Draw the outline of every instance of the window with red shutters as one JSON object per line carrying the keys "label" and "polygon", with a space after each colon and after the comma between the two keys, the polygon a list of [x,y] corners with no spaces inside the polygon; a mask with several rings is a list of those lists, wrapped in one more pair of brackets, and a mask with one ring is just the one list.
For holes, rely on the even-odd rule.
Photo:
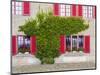
{"label": "window with red shutters", "polygon": [[[90,36],[87,36],[80,35],[76,36],[66,36],[66,44],[65,42],[66,46],[66,51],[70,51],[68,52],[73,51],[83,51],[85,53],[90,53]],[[64,40],[63,39],[64,37],[62,35],[61,40],[61,52],[64,52]]]}
{"label": "window with red shutters", "polygon": [[30,3],[28,2],[22,2],[12,1],[12,14],[15,15],[25,15],[23,16],[27,15],[30,15]]}
{"label": "window with red shutters", "polygon": [[30,52],[30,36],[28,36],[18,35],[17,39],[18,43],[17,41],[18,48],[18,52],[23,52],[21,53]]}

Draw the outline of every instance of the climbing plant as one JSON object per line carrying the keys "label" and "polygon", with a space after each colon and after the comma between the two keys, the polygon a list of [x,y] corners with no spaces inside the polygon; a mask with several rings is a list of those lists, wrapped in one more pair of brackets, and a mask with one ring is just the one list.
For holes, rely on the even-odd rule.
{"label": "climbing plant", "polygon": [[85,24],[85,22],[83,18],[79,17],[68,17],[54,16],[51,11],[47,12],[39,11],[37,14],[35,19],[33,18],[31,18],[25,21],[25,23],[23,25],[19,26],[19,31],[24,32],[24,34],[29,35],[27,36],[31,36],[36,35],[37,39],[37,50],[36,57],[40,59],[42,62],[42,64],[53,64],[54,62],[54,58],[60,55],[59,50],[60,43],[59,40],[60,35],[69,35],[76,34],[82,31],[87,29],[90,26],[87,24]]}

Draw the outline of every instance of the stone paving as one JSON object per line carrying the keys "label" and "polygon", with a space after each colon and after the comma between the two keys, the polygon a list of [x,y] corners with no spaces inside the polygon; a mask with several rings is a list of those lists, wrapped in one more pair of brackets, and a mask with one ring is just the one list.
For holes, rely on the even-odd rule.
{"label": "stone paving", "polygon": [[17,73],[29,73],[34,72],[32,73],[37,72],[45,72],[52,71],[56,71],[67,70],[65,71],[70,70],[74,70],[87,69],[95,69],[95,63],[91,62],[82,62],[78,63],[70,63],[56,64],[51,64],[37,65],[30,65],[20,66],[12,67],[12,73],[16,74]]}

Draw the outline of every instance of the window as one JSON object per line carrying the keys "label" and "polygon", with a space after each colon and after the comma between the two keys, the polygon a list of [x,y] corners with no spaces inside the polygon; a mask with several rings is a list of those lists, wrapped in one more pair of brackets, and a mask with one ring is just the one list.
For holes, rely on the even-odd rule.
{"label": "window", "polygon": [[71,5],[60,5],[60,16],[71,16]]}
{"label": "window", "polygon": [[93,14],[93,7],[91,6],[83,6],[83,17],[90,18],[92,18]]}
{"label": "window", "polygon": [[28,36],[18,36],[18,51],[24,53],[25,52],[29,52],[30,48],[30,37]]}
{"label": "window", "polygon": [[23,2],[18,2],[12,1],[12,14],[17,15],[22,15],[23,11]]}
{"label": "window", "polygon": [[71,16],[71,6],[70,5],[66,5],[66,16]]}
{"label": "window", "polygon": [[72,37],[70,36],[66,36],[66,51],[70,51],[68,52],[73,51],[83,51],[84,40],[84,36],[78,35],[80,36],[72,36]]}

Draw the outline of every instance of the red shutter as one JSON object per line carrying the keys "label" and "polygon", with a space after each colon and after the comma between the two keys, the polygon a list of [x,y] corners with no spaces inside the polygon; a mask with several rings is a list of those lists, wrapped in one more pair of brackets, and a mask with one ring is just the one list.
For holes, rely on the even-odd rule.
{"label": "red shutter", "polygon": [[16,36],[12,36],[12,55],[16,55],[17,51],[17,41]]}
{"label": "red shutter", "polygon": [[58,16],[59,14],[59,4],[55,3],[57,4],[54,4],[54,15]]}
{"label": "red shutter", "polygon": [[36,50],[36,36],[32,36],[30,40],[31,40],[30,47],[31,52],[30,50],[31,54],[35,54]]}
{"label": "red shutter", "polygon": [[76,16],[76,5],[72,5],[72,16]]}
{"label": "red shutter", "polygon": [[61,55],[63,53],[65,53],[65,37],[66,36],[62,35],[60,37],[60,51]]}
{"label": "red shutter", "polygon": [[94,6],[93,9],[93,18],[96,18],[96,6]]}
{"label": "red shutter", "polygon": [[30,15],[30,3],[28,2],[24,2],[23,5],[23,15]]}
{"label": "red shutter", "polygon": [[85,38],[84,43],[84,52],[86,53],[90,53],[90,36],[84,36],[84,40]]}
{"label": "red shutter", "polygon": [[78,5],[78,16],[82,16],[82,11],[83,13],[82,9],[82,5]]}

